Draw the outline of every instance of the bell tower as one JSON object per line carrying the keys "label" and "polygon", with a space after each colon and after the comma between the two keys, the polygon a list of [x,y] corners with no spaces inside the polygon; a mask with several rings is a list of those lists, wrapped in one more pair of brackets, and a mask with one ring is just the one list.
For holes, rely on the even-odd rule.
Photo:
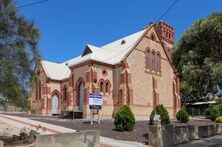
{"label": "bell tower", "polygon": [[175,39],[175,37],[174,28],[165,22],[163,21],[159,21],[161,22],[158,22],[155,26],[158,33],[161,39],[162,43],[163,43],[166,50],[169,58],[171,59],[172,51],[174,45]]}

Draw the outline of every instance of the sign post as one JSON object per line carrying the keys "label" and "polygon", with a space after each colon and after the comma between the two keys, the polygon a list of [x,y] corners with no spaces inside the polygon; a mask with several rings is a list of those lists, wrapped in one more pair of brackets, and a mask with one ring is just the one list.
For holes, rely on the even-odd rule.
{"label": "sign post", "polygon": [[89,106],[90,112],[91,118],[90,116],[91,120],[91,126],[93,123],[95,113],[96,114],[98,115],[98,124],[100,124],[100,111],[102,108],[102,101],[103,103],[102,99],[102,95],[101,94],[91,93],[89,95]]}

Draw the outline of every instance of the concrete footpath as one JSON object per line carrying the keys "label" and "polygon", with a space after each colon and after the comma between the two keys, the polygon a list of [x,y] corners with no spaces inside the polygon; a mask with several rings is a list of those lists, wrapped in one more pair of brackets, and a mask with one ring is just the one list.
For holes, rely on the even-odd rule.
{"label": "concrete footpath", "polygon": [[[107,147],[149,147],[148,145],[144,145],[140,143],[126,141],[118,140],[110,138],[100,136],[100,142],[102,143],[101,147],[104,147],[102,146]],[[107,145],[109,146],[106,146]]]}
{"label": "concrete footpath", "polygon": [[183,144],[181,144],[174,147],[222,147],[222,135],[217,135],[212,137],[206,138],[205,138],[198,140]]}
{"label": "concrete footpath", "polygon": [[[75,130],[59,126],[41,122],[33,120],[31,120],[27,118],[13,116],[0,114],[0,124],[8,124],[8,125],[17,129],[21,129],[25,127],[34,129],[34,130],[39,127],[43,128],[45,131],[45,132],[41,134],[48,134],[65,133],[69,133],[77,131]],[[147,147],[147,145],[145,145],[138,143],[126,141],[123,141],[109,138],[100,136],[100,139],[101,147]]]}
{"label": "concrete footpath", "polygon": [[32,120],[25,118],[13,116],[8,115],[4,115],[0,114],[0,122],[7,124],[15,128],[19,129],[26,128],[30,128],[36,130],[38,128],[40,128],[46,131],[43,133],[42,131],[42,134],[50,134],[63,133],[67,133],[76,132],[75,130],[58,126],[50,124],[48,124]]}

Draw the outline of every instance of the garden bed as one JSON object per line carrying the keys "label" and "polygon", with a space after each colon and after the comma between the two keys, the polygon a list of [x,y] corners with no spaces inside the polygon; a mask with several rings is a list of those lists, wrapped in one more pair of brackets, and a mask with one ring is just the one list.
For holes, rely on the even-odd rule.
{"label": "garden bed", "polygon": [[[92,125],[90,125],[90,121],[85,119],[70,120],[68,119],[58,119],[53,117],[49,117],[33,115],[31,116],[23,114],[16,114],[16,116],[27,117],[30,119],[60,126],[80,131],[83,130],[99,130],[101,135],[102,136],[120,140],[132,141],[141,143],[146,144],[148,144],[148,125],[149,121],[136,121],[136,125],[133,131],[131,132],[120,132],[115,130],[115,127],[113,123],[114,120],[102,120],[100,125],[96,123]],[[173,127],[196,126],[203,126],[215,124],[215,123],[207,119],[201,119],[192,119],[187,123],[181,123],[175,120],[170,120],[173,125]]]}
{"label": "garden bed", "polygon": [[102,119],[101,124],[97,124],[97,122],[96,122],[92,125],[90,125],[90,121],[86,120],[66,120],[58,119],[60,120],[52,119],[38,119],[38,121],[39,121],[52,124],[57,125],[64,127],[73,129],[78,131],[85,130],[99,130],[101,136],[107,137],[115,139],[130,141],[143,143],[146,144],[148,143],[148,122],[146,121],[137,121],[136,124],[135,128],[133,131],[129,132],[120,132],[115,130],[115,126],[113,124],[113,120],[103,120]]}

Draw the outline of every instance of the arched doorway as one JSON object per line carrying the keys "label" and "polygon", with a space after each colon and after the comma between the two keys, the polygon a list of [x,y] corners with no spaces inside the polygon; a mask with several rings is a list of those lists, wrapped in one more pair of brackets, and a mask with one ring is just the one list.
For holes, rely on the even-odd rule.
{"label": "arched doorway", "polygon": [[83,111],[83,107],[84,93],[84,83],[81,81],[79,84],[78,94],[79,104],[79,111]]}
{"label": "arched doorway", "polygon": [[53,93],[52,100],[52,114],[57,114],[59,113],[58,109],[59,111],[58,107],[59,109],[59,98],[58,100],[59,97],[57,93],[55,93],[54,95]]}

